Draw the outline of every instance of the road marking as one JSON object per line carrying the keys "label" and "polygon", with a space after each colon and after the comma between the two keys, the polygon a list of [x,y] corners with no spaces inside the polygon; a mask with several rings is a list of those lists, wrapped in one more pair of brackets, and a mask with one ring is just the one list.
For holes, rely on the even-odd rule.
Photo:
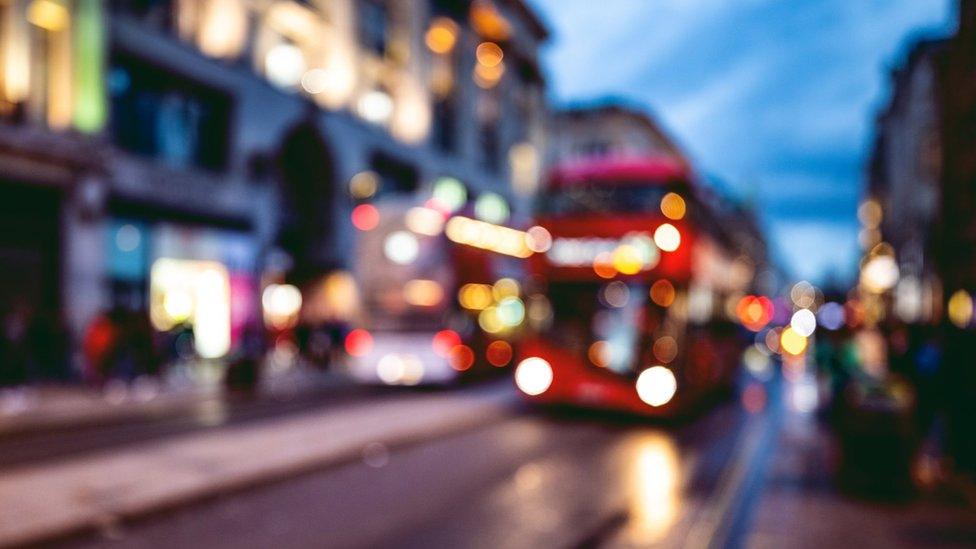
{"label": "road marking", "polygon": [[699,513],[700,517],[692,526],[684,546],[693,549],[709,549],[727,546],[736,520],[744,510],[735,507],[744,502],[749,482],[755,480],[755,476],[762,473],[760,465],[765,462],[763,452],[767,454],[779,423],[771,416],[779,411],[775,409],[770,409],[761,418],[754,418],[737,445],[731,466],[727,468],[720,478],[715,491]]}

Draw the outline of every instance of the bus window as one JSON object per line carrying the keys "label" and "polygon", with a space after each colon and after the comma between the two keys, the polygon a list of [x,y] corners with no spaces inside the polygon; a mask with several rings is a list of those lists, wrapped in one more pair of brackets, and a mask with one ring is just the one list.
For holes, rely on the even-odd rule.
{"label": "bus window", "polygon": [[669,190],[667,186],[661,185],[650,186],[646,185],[622,184],[623,185],[602,184],[599,186],[580,186],[562,187],[544,192],[539,197],[537,212],[543,216],[560,216],[584,214],[599,214],[644,213],[657,210],[661,200]]}

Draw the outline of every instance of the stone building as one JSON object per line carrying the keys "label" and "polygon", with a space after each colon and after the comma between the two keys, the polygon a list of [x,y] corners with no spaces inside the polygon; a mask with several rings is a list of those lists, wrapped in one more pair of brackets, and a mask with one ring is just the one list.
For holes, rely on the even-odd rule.
{"label": "stone building", "polygon": [[942,170],[941,103],[943,64],[947,46],[946,40],[926,40],[918,42],[911,48],[904,64],[892,72],[893,91],[888,104],[877,118],[874,144],[868,171],[868,199],[860,208],[859,215],[862,225],[860,241],[865,253],[869,254],[880,245],[891,247],[898,265],[899,281],[894,293],[894,312],[908,322],[936,320],[940,309],[940,279],[934,246],[938,237],[942,195]]}
{"label": "stone building", "polygon": [[115,306],[148,311],[158,329],[179,321],[191,310],[208,309],[209,343],[199,350],[206,356],[220,356],[238,344],[243,327],[260,317],[260,291],[270,274],[312,284],[330,270],[348,266],[356,237],[349,220],[354,204],[348,185],[355,175],[369,171],[390,192],[411,192],[447,175],[462,181],[472,195],[494,191],[516,207],[536,186],[545,129],[544,79],[538,64],[538,47],[547,35],[546,29],[521,0],[10,0],[0,6],[0,222],[0,317],[20,307],[60,311],[76,342],[94,315]]}
{"label": "stone building", "polygon": [[619,156],[665,156],[683,160],[683,154],[657,122],[641,109],[616,100],[602,100],[591,104],[573,105],[553,113],[549,125],[550,142],[547,159],[550,164],[594,157]]}

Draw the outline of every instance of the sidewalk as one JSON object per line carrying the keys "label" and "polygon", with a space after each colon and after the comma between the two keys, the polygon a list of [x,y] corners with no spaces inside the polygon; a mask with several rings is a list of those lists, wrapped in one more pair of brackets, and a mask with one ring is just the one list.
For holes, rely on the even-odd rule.
{"label": "sidewalk", "polygon": [[[79,385],[27,387],[0,390],[0,437],[29,431],[53,429],[65,429],[102,423],[114,423],[162,416],[187,410],[209,400],[222,398],[225,391],[218,375],[204,368],[190,373],[191,367],[184,365],[172,369],[162,378],[139,378],[132,383],[110,382],[102,390]],[[278,371],[268,368],[257,390],[259,397],[281,397],[350,384],[347,379],[337,374],[300,366]]]}
{"label": "sidewalk", "polygon": [[839,493],[834,482],[833,473],[837,452],[830,434],[812,416],[788,411],[765,481],[764,493],[754,515],[746,546],[755,548],[806,547],[820,549],[827,547],[855,547],[859,549],[903,547],[976,547],[976,511],[958,502],[944,501],[928,495],[903,504],[874,502],[856,499]]}
{"label": "sidewalk", "polygon": [[400,400],[350,405],[342,408],[179,437],[44,465],[0,472],[0,499],[5,505],[0,517],[0,546],[37,543],[95,529],[110,527],[118,521],[137,517],[354,459],[376,460],[392,447],[487,423],[507,414],[516,397],[510,383],[501,381],[463,392],[406,395]]}

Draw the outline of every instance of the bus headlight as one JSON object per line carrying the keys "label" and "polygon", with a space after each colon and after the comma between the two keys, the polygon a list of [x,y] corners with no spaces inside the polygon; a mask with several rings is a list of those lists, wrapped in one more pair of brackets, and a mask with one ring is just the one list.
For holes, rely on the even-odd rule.
{"label": "bus headlight", "polygon": [[636,382],[636,390],[641,400],[650,405],[655,407],[664,405],[672,399],[676,391],[677,387],[676,379],[672,371],[662,366],[655,366],[646,370],[639,375]]}
{"label": "bus headlight", "polygon": [[544,393],[551,385],[553,378],[553,371],[551,365],[544,359],[537,357],[531,357],[520,362],[516,368],[514,375],[515,382],[518,388],[527,395],[534,396]]}

